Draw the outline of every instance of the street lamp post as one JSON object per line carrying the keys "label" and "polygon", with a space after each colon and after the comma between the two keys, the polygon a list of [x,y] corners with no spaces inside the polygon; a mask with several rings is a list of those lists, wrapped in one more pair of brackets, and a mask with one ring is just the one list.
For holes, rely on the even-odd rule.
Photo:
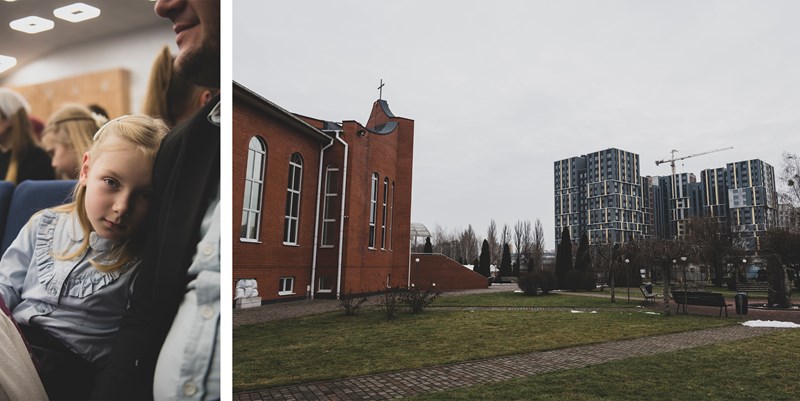
{"label": "street lamp post", "polygon": [[686,263],[687,257],[685,256],[680,257],[680,258],[682,266],[683,279],[684,301],[684,315],[688,314],[687,313],[686,308],[686,304],[688,296],[687,292],[686,275]]}
{"label": "street lamp post", "polygon": [[630,303],[630,271],[629,266],[630,260],[626,258],[624,261],[625,262],[626,276],[627,296],[627,302]]}

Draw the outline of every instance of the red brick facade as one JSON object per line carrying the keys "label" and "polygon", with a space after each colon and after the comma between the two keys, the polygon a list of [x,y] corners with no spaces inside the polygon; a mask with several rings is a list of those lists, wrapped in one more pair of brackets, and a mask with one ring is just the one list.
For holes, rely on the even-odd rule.
{"label": "red brick facade", "polygon": [[469,289],[486,288],[489,286],[487,278],[482,275],[467,268],[453,260],[446,257],[440,254],[412,254],[412,267],[411,282],[417,287],[423,290],[433,289],[434,288],[439,291],[448,291]]}
{"label": "red brick facade", "polygon": [[[232,179],[233,279],[252,278],[257,280],[259,294],[264,301],[335,295],[339,293],[366,293],[380,291],[388,286],[406,286],[409,282],[410,221],[414,125],[412,120],[393,116],[385,101],[376,101],[366,126],[350,120],[337,124],[290,113],[236,83],[234,87]],[[266,149],[266,157],[260,217],[257,222],[258,232],[242,229],[248,172],[249,145],[254,136]],[[297,241],[284,242],[290,162],[296,153],[302,161],[302,179],[299,193]],[[323,228],[326,205],[326,171],[330,168],[338,169],[338,180],[329,199],[327,229],[335,228],[328,245],[323,245]],[[370,247],[370,224],[373,190],[373,177],[378,176],[375,210],[374,246]],[[294,288],[279,294],[281,278],[292,278]],[[344,225],[342,221],[342,201],[344,201]],[[330,289],[320,291],[320,284]]]}

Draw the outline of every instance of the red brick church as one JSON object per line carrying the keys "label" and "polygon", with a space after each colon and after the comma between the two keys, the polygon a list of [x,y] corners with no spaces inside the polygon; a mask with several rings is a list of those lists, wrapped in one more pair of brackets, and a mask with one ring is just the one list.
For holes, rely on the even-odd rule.
{"label": "red brick church", "polygon": [[[334,297],[349,293],[374,293],[391,286],[409,286],[413,277],[421,286],[432,280],[428,275],[413,272],[410,252],[412,169],[414,133],[414,120],[394,116],[385,100],[376,100],[366,125],[353,121],[331,122],[291,113],[234,81],[233,102],[232,208],[233,234],[233,272],[234,286],[241,279],[254,279],[262,301],[305,298]],[[420,264],[415,254],[413,266],[416,271],[429,262],[426,257]]]}

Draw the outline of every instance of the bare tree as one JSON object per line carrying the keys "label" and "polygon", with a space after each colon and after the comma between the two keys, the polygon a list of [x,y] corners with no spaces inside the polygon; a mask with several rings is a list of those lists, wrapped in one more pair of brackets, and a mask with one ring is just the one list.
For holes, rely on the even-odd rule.
{"label": "bare tree", "polygon": [[800,156],[792,153],[784,152],[782,155],[782,166],[778,177],[779,181],[779,199],[781,203],[788,205],[789,209],[790,229],[796,231],[800,230]]}
{"label": "bare tree", "polygon": [[663,286],[664,313],[666,317],[671,315],[669,304],[671,290],[670,285],[670,281],[672,269],[677,264],[681,257],[696,257],[690,246],[683,239],[667,239],[649,238],[637,242],[637,254],[643,263],[654,265],[661,270],[664,287]]}
{"label": "bare tree", "polygon": [[502,245],[498,242],[497,233],[497,226],[495,220],[491,219],[490,223],[487,230],[487,242],[488,242],[491,255],[491,263],[498,267],[502,251]]}
{"label": "bare tree", "polygon": [[791,204],[795,209],[800,208],[800,155],[784,152],[782,155],[782,164],[779,176],[779,181],[784,187],[780,194],[781,200],[782,202]]}
{"label": "bare tree", "polygon": [[502,230],[500,234],[500,240],[501,244],[511,244],[512,237],[511,234],[511,230],[507,224],[504,224]]}
{"label": "bare tree", "polygon": [[514,242],[516,250],[516,263],[513,274],[517,277],[520,274],[521,260],[523,256],[528,257],[527,252],[529,251],[530,237],[530,222],[526,221],[518,220],[514,226]]}
{"label": "bare tree", "polygon": [[460,248],[460,255],[464,264],[469,263],[478,257],[479,247],[479,240],[470,224],[459,236],[458,240]]}
{"label": "bare tree", "polygon": [[530,251],[530,264],[533,269],[540,270],[542,269],[542,262],[544,254],[544,230],[540,219],[537,218],[534,224],[531,240]]}
{"label": "bare tree", "polygon": [[731,257],[735,254],[732,240],[729,228],[721,223],[717,218],[708,216],[690,219],[687,224],[687,240],[691,243],[697,246],[698,254],[698,262],[707,265],[714,278],[713,280],[716,286],[722,286],[724,277],[732,271],[728,263]]}
{"label": "bare tree", "polygon": [[435,253],[439,253],[452,259],[454,259],[453,246],[453,236],[445,230],[442,226],[437,223],[434,227],[431,238],[433,246],[433,250]]}
{"label": "bare tree", "polygon": [[625,251],[623,247],[618,244],[606,243],[599,243],[591,245],[593,253],[592,258],[595,262],[595,266],[608,273],[608,281],[611,292],[611,302],[616,302],[615,295],[615,278],[617,274],[624,266],[623,260]]}

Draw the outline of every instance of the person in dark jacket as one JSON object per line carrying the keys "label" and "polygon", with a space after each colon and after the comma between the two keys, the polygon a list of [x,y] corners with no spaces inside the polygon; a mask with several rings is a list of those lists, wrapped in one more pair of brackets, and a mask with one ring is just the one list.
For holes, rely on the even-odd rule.
{"label": "person in dark jacket", "polygon": [[[155,163],[153,182],[158,212],[152,216],[150,233],[129,308],[122,322],[108,366],[99,376],[93,394],[93,399],[182,399],[211,400],[220,398],[220,285],[219,228],[220,96],[216,95],[192,117],[175,127],[163,142]],[[220,81],[220,5],[218,0],[156,0],[155,9],[157,14],[172,21],[179,50],[174,65],[177,73],[196,85],[218,89]]]}

